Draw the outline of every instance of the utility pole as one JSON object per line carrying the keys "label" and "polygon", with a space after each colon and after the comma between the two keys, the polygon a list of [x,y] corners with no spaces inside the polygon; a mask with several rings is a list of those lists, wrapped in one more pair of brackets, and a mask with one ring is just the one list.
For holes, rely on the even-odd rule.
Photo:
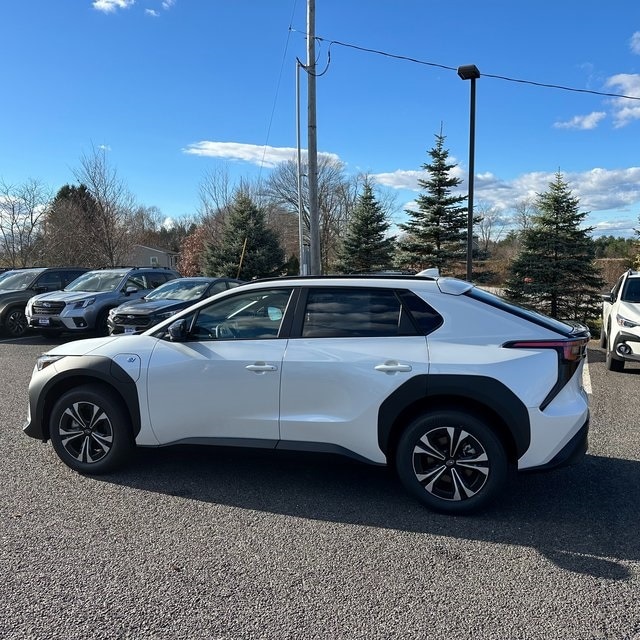
{"label": "utility pole", "polygon": [[321,275],[321,269],[318,199],[317,137],[316,112],[316,72],[315,49],[315,0],[307,0],[307,62],[306,69],[307,73],[308,105],[308,173],[309,213],[310,275]]}

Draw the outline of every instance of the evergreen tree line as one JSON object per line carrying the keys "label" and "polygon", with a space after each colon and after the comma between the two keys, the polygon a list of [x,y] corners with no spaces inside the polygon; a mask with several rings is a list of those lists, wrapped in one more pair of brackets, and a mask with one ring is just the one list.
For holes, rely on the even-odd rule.
{"label": "evergreen tree line", "polygon": [[[299,273],[299,245],[297,167],[292,161],[279,166],[262,186],[245,182],[233,187],[225,174],[209,174],[201,185],[199,214],[165,225],[158,209],[138,206],[109,165],[103,152],[95,152],[82,158],[77,185],[65,185],[49,200],[40,184],[33,180],[20,191],[0,182],[0,257],[6,266],[57,265],[108,266],[123,264],[133,244],[143,244],[180,253],[178,268],[185,275],[205,274],[245,279]],[[430,160],[422,166],[426,176],[418,182],[421,191],[395,236],[390,235],[392,203],[384,198],[368,175],[346,180],[340,164],[323,158],[319,165],[319,203],[323,273],[365,273],[389,270],[418,271],[436,266],[442,275],[465,276],[468,210],[445,145],[445,136],[440,133],[428,153]],[[596,257],[636,258],[637,241],[610,237],[591,239],[592,228],[582,226],[587,213],[579,211],[579,204],[559,171],[545,192],[538,195],[533,205],[519,210],[520,226],[502,238],[492,236],[498,218],[487,209],[474,216],[474,281],[502,286],[505,297],[553,316],[587,322],[598,316],[603,279],[594,261]],[[302,202],[302,232],[308,238],[308,203]]]}

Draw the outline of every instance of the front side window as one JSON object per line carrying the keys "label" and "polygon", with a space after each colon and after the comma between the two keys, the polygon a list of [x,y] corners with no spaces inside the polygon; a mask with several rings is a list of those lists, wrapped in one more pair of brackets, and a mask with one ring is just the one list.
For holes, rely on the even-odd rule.
{"label": "front side window", "polygon": [[48,291],[60,290],[63,286],[61,278],[61,274],[58,272],[45,272],[36,280],[35,286],[39,288],[45,289]]}
{"label": "front side window", "polygon": [[355,288],[338,287],[311,289],[308,294],[302,329],[302,337],[377,337],[407,335],[415,335],[416,331],[410,320],[402,310],[402,306],[398,297],[392,289]]}
{"label": "front side window", "polygon": [[291,287],[247,292],[213,302],[196,312],[189,335],[201,340],[216,339],[235,340],[277,338],[291,294]]}

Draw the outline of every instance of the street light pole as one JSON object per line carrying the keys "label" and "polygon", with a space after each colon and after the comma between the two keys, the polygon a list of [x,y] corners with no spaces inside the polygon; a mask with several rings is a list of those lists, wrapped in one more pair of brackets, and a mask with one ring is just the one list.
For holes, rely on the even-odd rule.
{"label": "street light pole", "polygon": [[473,226],[474,187],[474,180],[475,170],[474,166],[475,152],[475,114],[476,92],[476,81],[481,75],[479,69],[474,65],[466,65],[458,67],[457,72],[461,80],[471,80],[470,103],[469,173],[468,180],[468,208],[467,233],[466,280],[471,281],[472,279]]}

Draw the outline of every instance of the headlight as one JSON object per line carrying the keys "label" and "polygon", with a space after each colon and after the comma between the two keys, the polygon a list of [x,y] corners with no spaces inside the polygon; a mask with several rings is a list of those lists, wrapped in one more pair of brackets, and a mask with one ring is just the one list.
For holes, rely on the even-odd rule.
{"label": "headlight", "polygon": [[176,314],[178,312],[176,311],[168,311],[170,312],[165,312],[156,314],[156,318],[159,320],[163,320],[168,318]]}
{"label": "headlight", "polygon": [[83,300],[78,301],[74,303],[72,308],[75,309],[83,309],[91,305],[95,302],[95,297],[91,297]]}
{"label": "headlight", "polygon": [[41,371],[50,365],[65,357],[66,356],[60,355],[43,354],[37,358],[36,365],[37,370]]}
{"label": "headlight", "polygon": [[627,328],[635,328],[640,326],[640,323],[628,319],[624,317],[619,314],[616,315],[616,320],[619,326]]}

